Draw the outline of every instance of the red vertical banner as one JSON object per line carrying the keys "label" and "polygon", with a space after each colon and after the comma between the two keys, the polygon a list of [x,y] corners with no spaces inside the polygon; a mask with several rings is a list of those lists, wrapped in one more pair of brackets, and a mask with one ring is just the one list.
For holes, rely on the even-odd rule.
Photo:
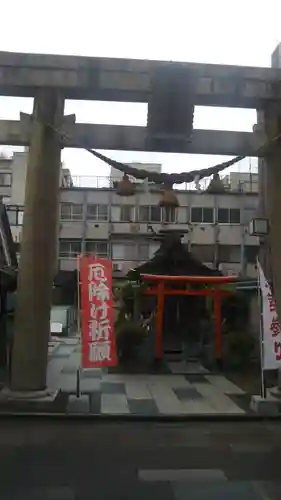
{"label": "red vertical banner", "polygon": [[114,316],[112,292],[112,264],[110,260],[91,256],[83,256],[80,260],[80,276],[81,298],[82,322],[82,364],[83,368],[93,368],[105,366],[115,366],[117,362],[116,345],[114,331]]}

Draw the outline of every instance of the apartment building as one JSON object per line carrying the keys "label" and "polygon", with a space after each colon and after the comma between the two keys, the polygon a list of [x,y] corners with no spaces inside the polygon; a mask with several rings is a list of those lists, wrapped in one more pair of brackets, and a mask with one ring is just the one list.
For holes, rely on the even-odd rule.
{"label": "apartment building", "polygon": [[[258,202],[258,194],[255,190],[241,188],[241,182],[235,189],[228,181],[228,190],[221,194],[212,194],[205,191],[197,191],[186,186],[176,191],[180,207],[168,211],[158,205],[162,192],[155,186],[140,182],[137,184],[135,196],[121,197],[117,195],[112,178],[95,178],[91,183],[88,178],[73,178],[67,169],[62,168],[60,196],[60,218],[58,226],[58,269],[71,271],[76,268],[78,255],[82,253],[91,253],[112,259],[114,271],[122,273],[153,256],[159,245],[157,234],[162,230],[180,230],[186,243],[198,258],[210,266],[218,265],[225,274],[238,274],[251,277],[256,276],[255,259],[259,241],[248,233],[249,222],[255,215]],[[0,195],[6,206],[14,239],[20,249],[21,230],[23,219],[26,163],[27,157],[25,153],[16,153],[10,158],[0,158]],[[146,164],[133,164],[138,168],[146,168]],[[155,165],[158,171],[161,166]]]}

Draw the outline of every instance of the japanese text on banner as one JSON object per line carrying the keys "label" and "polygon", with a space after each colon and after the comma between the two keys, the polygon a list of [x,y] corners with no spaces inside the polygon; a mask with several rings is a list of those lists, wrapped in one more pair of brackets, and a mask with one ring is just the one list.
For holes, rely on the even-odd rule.
{"label": "japanese text on banner", "polygon": [[113,324],[112,285],[112,266],[110,260],[90,257],[83,257],[81,260],[81,293],[82,315],[82,359],[84,368],[89,368],[116,365],[117,361],[115,340]]}
{"label": "japanese text on banner", "polygon": [[262,323],[263,343],[263,368],[266,370],[270,370],[277,369],[281,362],[281,331],[280,324],[277,313],[275,301],[269,284],[265,277],[263,270],[258,262],[257,264],[258,268],[260,290],[262,301],[262,315],[261,319]]}

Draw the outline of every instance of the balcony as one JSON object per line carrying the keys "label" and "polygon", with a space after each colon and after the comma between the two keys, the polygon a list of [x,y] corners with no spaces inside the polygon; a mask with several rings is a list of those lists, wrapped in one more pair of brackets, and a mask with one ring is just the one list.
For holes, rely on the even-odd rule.
{"label": "balcony", "polygon": [[[61,185],[61,189],[77,188],[108,189],[114,189],[121,178],[115,178],[108,176],[71,176],[72,181],[72,185],[68,184]],[[174,186],[175,189],[187,191],[196,191],[196,186],[194,182],[190,183],[184,183]],[[133,178],[130,180],[135,183],[138,191],[142,192],[144,182]],[[200,183],[201,190],[205,190],[208,187],[210,180],[208,179],[203,179]],[[148,185],[148,189],[153,189],[154,184],[152,183]]]}
{"label": "balcony", "polygon": [[[107,189],[114,189],[120,180],[120,177],[100,176],[71,176],[71,182],[65,182],[61,185],[61,189],[78,188]],[[226,192],[247,193],[258,194],[258,184],[255,178],[252,182],[246,179],[245,181],[241,180],[235,184],[236,183],[230,183],[228,179],[224,177],[223,182]],[[193,182],[189,183],[185,183],[174,185],[174,189],[185,191],[198,191],[198,186]],[[210,178],[205,178],[199,181],[200,190],[205,191],[208,187],[210,182]],[[142,192],[144,181],[131,177],[131,181],[136,184],[137,191]],[[148,190],[155,188],[154,183],[148,183]]]}

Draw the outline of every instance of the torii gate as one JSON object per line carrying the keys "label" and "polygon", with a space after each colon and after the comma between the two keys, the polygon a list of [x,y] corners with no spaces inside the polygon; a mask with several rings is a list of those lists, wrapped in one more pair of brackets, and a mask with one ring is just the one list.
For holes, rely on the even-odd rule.
{"label": "torii gate", "polygon": [[[134,60],[32,54],[0,53],[0,95],[35,97],[32,119],[22,115],[22,121],[0,121],[0,144],[30,145],[26,182],[25,214],[22,235],[20,268],[19,272],[12,375],[12,389],[33,391],[45,388],[51,295],[55,262],[55,251],[59,194],[60,151],[62,147],[78,147],[81,143],[90,148],[187,153],[254,156],[264,141],[280,134],[281,97],[281,50],[279,45],[272,56],[272,68],[262,68]],[[148,102],[148,127],[132,127],[101,125],[75,124],[75,116],[64,118],[64,99],[80,99],[137,102]],[[281,318],[281,233],[279,227],[281,206],[280,187],[281,183],[280,146],[278,142],[266,157],[266,184],[261,188],[266,194],[266,213],[270,221],[271,232],[270,237],[274,287],[278,310]],[[259,134],[221,131],[193,130],[193,114],[195,105],[254,108],[259,110]],[[62,140],[61,130],[66,131],[70,139]]]}

